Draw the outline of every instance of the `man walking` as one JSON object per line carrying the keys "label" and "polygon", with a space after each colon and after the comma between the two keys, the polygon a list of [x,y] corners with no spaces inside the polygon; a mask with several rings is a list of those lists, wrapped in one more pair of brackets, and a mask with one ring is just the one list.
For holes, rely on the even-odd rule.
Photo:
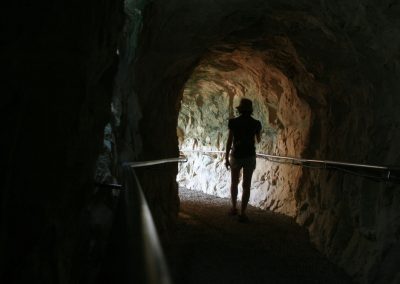
{"label": "man walking", "polygon": [[[260,142],[261,122],[251,117],[253,112],[252,101],[242,97],[239,106],[236,107],[240,114],[238,117],[230,119],[228,124],[229,132],[226,148],[225,164],[227,169],[231,168],[231,195],[232,207],[229,213],[231,215],[238,215],[237,204],[238,186],[241,168],[243,171],[243,182],[242,186],[243,190],[242,195],[241,210],[238,216],[240,222],[247,222],[249,217],[245,214],[250,195],[250,190],[252,175],[256,165],[255,145],[255,141]],[[230,152],[232,147],[232,154]]]}

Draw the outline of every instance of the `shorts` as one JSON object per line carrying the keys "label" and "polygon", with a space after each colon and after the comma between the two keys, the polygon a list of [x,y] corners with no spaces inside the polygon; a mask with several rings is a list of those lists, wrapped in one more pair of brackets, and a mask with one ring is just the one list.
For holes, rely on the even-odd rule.
{"label": "shorts", "polygon": [[247,171],[254,171],[254,170],[256,167],[256,158],[257,157],[253,156],[242,158],[236,158],[231,155],[230,156],[230,162],[231,168],[236,169],[240,169],[242,168]]}

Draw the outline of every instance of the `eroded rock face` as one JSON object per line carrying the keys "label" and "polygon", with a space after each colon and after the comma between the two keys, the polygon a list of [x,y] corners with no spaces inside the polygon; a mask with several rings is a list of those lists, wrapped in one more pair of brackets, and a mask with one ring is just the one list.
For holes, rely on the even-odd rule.
{"label": "eroded rock face", "polygon": [[[319,2],[301,1],[236,1],[228,3],[222,0],[191,3],[182,1],[155,1],[144,14],[144,26],[135,64],[134,88],[138,95],[143,116],[141,132],[146,156],[175,155],[178,142],[174,127],[169,126],[177,117],[176,112],[183,96],[183,114],[186,103],[201,111],[203,121],[207,121],[214,130],[220,121],[222,130],[205,135],[206,130],[196,127],[196,131],[203,138],[182,140],[184,146],[222,149],[231,98],[233,107],[241,95],[251,95],[257,102],[256,90],[270,90],[267,97],[270,105],[278,102],[275,114],[266,102],[257,106],[263,110],[264,129],[275,129],[276,133],[268,136],[273,143],[260,145],[264,149],[275,153],[322,159],[383,164],[399,164],[399,155],[395,148],[400,138],[397,131],[400,123],[397,111],[400,102],[397,94],[399,90],[399,23],[396,16],[400,6],[396,3],[365,0],[348,2],[326,1]],[[297,168],[287,165],[264,165],[264,169],[271,174],[256,173],[261,190],[252,192],[262,206],[292,215],[301,224],[308,227],[312,240],[320,250],[362,282],[395,283],[398,274],[393,267],[399,242],[398,227],[399,192],[397,186],[373,182],[340,173]],[[242,90],[238,82],[230,81],[237,93],[229,93],[232,88],[228,83],[212,79],[205,84],[199,76],[206,60],[218,53],[221,59],[227,55],[232,62],[214,60],[221,77],[245,68],[242,61],[232,57],[233,50],[252,51],[250,61],[262,58],[265,64],[264,68],[283,75],[276,81],[246,78],[249,92]],[[209,184],[201,183],[205,191],[226,194],[227,181],[218,162],[203,156],[201,161],[189,169],[194,180],[194,171],[205,171],[204,165],[214,168],[221,182],[216,188],[213,179],[207,179]],[[178,132],[179,138],[191,138],[189,134],[182,124]],[[207,90],[208,103],[190,84],[197,89]],[[254,81],[269,82],[270,86],[252,86]],[[199,125],[188,119],[201,116],[190,114],[187,118],[187,125]],[[277,98],[280,88],[291,96]],[[168,201],[175,190],[167,190],[164,199]],[[167,150],[160,150],[159,144],[164,143],[169,145]],[[246,73],[253,72],[249,69],[237,78],[243,81]],[[296,105],[295,101],[299,103],[298,114],[294,116]],[[184,84],[191,77],[185,91]],[[273,190],[274,182],[280,186]],[[279,174],[276,180],[276,168]]]}
{"label": "eroded rock face", "polygon": [[[256,115],[263,121],[265,133],[260,149],[274,153],[324,159],[384,164],[399,164],[400,120],[398,113],[400,103],[399,64],[400,29],[398,19],[400,5],[394,1],[361,0],[357,1],[258,0],[144,1],[126,1],[129,20],[124,31],[124,43],[119,44],[121,60],[113,106],[115,113],[113,124],[117,151],[116,164],[128,160],[144,160],[178,156],[177,120],[186,82],[191,78],[195,88],[212,90],[207,100],[186,87],[194,97],[184,97],[184,104],[196,99],[196,107],[209,118],[201,118],[207,122],[218,121],[223,129],[233,107],[242,95],[251,96],[256,103]],[[3,11],[7,29],[3,31],[1,61],[5,73],[3,89],[4,101],[2,109],[3,135],[1,142],[2,172],[0,274],[13,282],[74,283],[87,277],[81,262],[87,256],[90,234],[87,220],[93,195],[93,177],[95,164],[102,142],[104,126],[110,119],[110,102],[117,62],[116,51],[122,26],[122,1],[87,3],[75,1],[44,2],[33,5],[14,1]],[[259,161],[260,171],[254,175],[259,189],[253,191],[253,203],[294,216],[299,223],[309,228],[311,238],[318,248],[363,283],[398,283],[400,192],[396,185],[375,182],[339,173],[280,166]],[[177,166],[171,165],[142,171],[140,175],[151,207],[159,227],[167,231],[172,227],[179,205],[176,180]],[[222,130],[206,135],[195,147],[205,146],[214,149],[222,149],[226,133]],[[223,82],[214,78],[201,81],[195,74],[211,62],[219,76],[228,80]],[[205,161],[197,165],[211,163],[221,181],[216,189],[222,195],[227,182],[219,164],[204,157]],[[191,136],[181,125],[180,135]],[[186,143],[193,148],[194,142],[189,139]],[[229,74],[238,75],[235,82]]]}
{"label": "eroded rock face", "polygon": [[[194,71],[184,90],[180,115],[178,122],[178,136],[183,150],[224,150],[227,138],[227,123],[228,119],[238,114],[235,108],[243,96],[253,100],[254,110],[253,116],[263,124],[262,139],[257,148],[257,152],[286,156],[301,156],[308,143],[308,135],[311,123],[311,110],[307,102],[298,97],[296,90],[292,83],[279,69],[270,65],[269,54],[247,48],[239,48],[228,52],[215,51],[206,57]],[[297,212],[294,188],[298,188],[301,175],[301,168],[267,162],[263,159],[258,159],[258,167],[254,174],[253,191],[250,202],[261,207],[294,216]],[[230,174],[224,168],[224,154],[212,157],[186,152],[190,162],[181,165],[180,172],[177,179],[182,185],[195,190],[201,190],[207,193],[223,197],[229,196]]]}

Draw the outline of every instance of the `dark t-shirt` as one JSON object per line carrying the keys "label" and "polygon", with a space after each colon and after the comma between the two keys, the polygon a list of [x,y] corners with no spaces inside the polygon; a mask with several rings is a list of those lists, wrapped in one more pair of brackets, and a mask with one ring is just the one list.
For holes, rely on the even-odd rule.
{"label": "dark t-shirt", "polygon": [[232,155],[236,158],[241,158],[250,157],[255,155],[255,135],[261,131],[261,122],[253,118],[249,115],[243,115],[229,120],[228,127],[232,131],[233,135],[233,146]]}

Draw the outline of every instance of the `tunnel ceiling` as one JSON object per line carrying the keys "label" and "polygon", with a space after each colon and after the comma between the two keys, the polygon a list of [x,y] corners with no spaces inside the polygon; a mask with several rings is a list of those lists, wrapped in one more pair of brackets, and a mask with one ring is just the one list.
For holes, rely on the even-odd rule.
{"label": "tunnel ceiling", "polygon": [[[160,117],[160,124],[166,124],[159,133],[159,139],[153,139],[154,132],[150,132],[143,137],[145,147],[156,148],[154,141],[162,140],[172,128],[168,126],[176,120],[176,112],[179,108],[180,95],[184,85],[201,59],[207,54],[225,51],[241,46],[262,54],[269,64],[284,74],[293,84],[299,96],[309,104],[316,113],[318,125],[311,125],[311,137],[317,140],[306,150],[312,155],[338,155],[342,150],[335,151],[337,145],[324,140],[326,136],[322,131],[329,114],[339,129],[345,117],[338,111],[331,111],[326,105],[347,111],[355,102],[362,108],[374,103],[365,94],[370,91],[367,81],[373,82],[377,80],[373,70],[380,67],[378,60],[397,56],[394,49],[380,51],[378,45],[385,45],[383,35],[390,36],[393,32],[387,25],[393,15],[386,9],[372,11],[366,7],[348,3],[344,7],[337,6],[329,1],[313,3],[306,1],[250,1],[228,1],[203,1],[192,2],[174,1],[167,3],[157,1],[142,14],[146,23],[138,50],[134,88],[139,94],[143,112],[148,113],[156,112],[157,106],[169,105],[167,112],[171,118],[170,122]],[[366,16],[380,18],[384,15],[389,16],[378,23],[383,32],[376,28],[377,22],[368,22]],[[372,57],[367,62],[362,59],[369,56],[372,51],[384,58]],[[146,117],[142,124],[144,128],[157,123],[146,122]],[[155,99],[158,93],[164,94],[161,99]],[[357,33],[357,37],[350,37],[352,33]],[[351,159],[358,159],[355,153]],[[337,131],[348,131],[342,128]]]}
{"label": "tunnel ceiling", "polygon": [[[198,1],[194,2],[172,1],[167,4],[158,2],[144,15],[152,18],[150,27],[151,37],[146,37],[142,44],[141,49],[144,54],[140,59],[147,63],[154,61],[161,65],[168,64],[171,72],[176,68],[191,64],[193,68],[200,56],[214,46],[219,44],[236,46],[241,43],[245,43],[259,50],[269,50],[270,56],[281,69],[286,71],[290,78],[291,64],[287,57],[289,46],[300,55],[298,58],[309,72],[316,76],[324,76],[323,70],[335,66],[350,66],[359,60],[356,43],[351,41],[347,33],[361,25],[356,20],[352,21],[354,26],[347,26],[345,32],[339,21],[346,20],[334,16],[329,11],[335,9],[327,1],[324,6],[308,1],[253,1],[249,2],[241,1]],[[340,16],[352,18],[351,4],[348,4],[350,10]],[[169,58],[162,57],[162,53],[169,54]],[[138,83],[146,83],[138,79]],[[360,51],[366,51],[364,47]]]}

